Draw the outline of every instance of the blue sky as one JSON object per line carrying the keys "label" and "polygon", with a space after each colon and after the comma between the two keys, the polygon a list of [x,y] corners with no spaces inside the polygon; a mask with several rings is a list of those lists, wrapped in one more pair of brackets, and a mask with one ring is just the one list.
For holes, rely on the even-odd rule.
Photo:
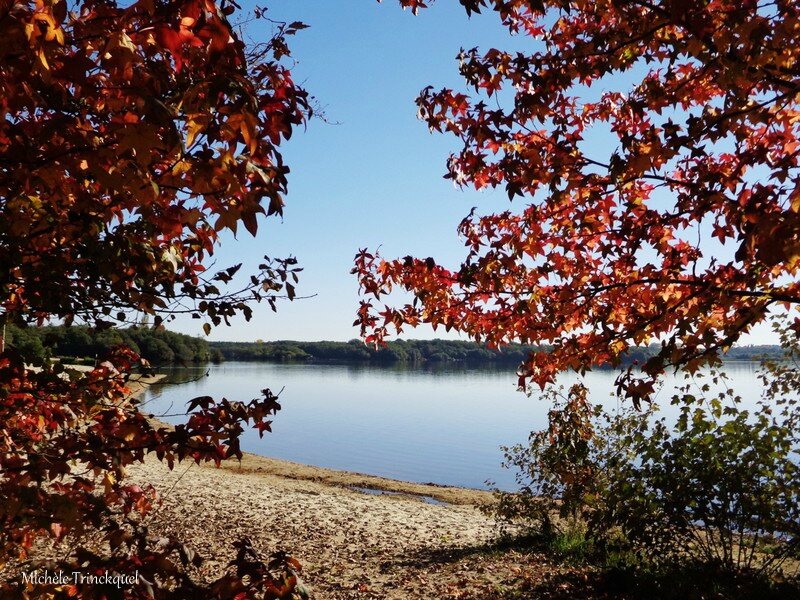
{"label": "blue sky", "polygon": [[[283,221],[273,218],[262,220],[256,239],[241,231],[237,239],[227,235],[215,257],[220,267],[243,262],[242,273],[254,272],[262,256],[296,256],[304,269],[297,293],[314,298],[281,303],[277,315],[266,306],[254,306],[254,318],[249,322],[240,319],[214,330],[209,339],[252,341],[258,339],[347,340],[358,336],[352,324],[358,304],[357,281],[349,273],[355,253],[360,247],[379,248],[387,258],[407,255],[432,256],[445,265],[458,265],[464,253],[455,231],[458,224],[474,205],[483,213],[509,207],[503,190],[479,192],[457,189],[444,177],[446,157],[458,147],[453,137],[429,133],[425,124],[417,120],[415,98],[424,86],[462,88],[456,57],[461,47],[532,49],[531,40],[511,37],[493,13],[468,18],[455,0],[441,0],[415,17],[392,0],[379,4],[372,0],[271,0],[266,16],[279,21],[302,21],[310,27],[289,40],[294,60],[293,76],[306,87],[324,109],[325,120],[314,119],[281,147],[291,171]],[[261,19],[248,25],[246,31],[251,40],[267,40],[271,24]],[[194,335],[201,334],[202,321],[181,318],[170,327]],[[445,337],[424,327],[404,334],[416,338]],[[756,344],[769,339],[762,333],[751,338]],[[251,10],[254,3],[244,2],[243,10]]]}

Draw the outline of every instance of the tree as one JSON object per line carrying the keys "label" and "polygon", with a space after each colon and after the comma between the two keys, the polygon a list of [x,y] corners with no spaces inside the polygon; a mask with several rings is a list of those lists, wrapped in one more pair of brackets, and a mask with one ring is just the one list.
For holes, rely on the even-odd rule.
{"label": "tree", "polygon": [[[533,352],[520,369],[520,384],[530,379],[543,386],[564,369],[583,371],[599,364],[618,364],[621,354],[633,346],[659,341],[661,350],[644,364],[645,380],[629,375],[621,382],[635,401],[651,393],[653,380],[670,364],[694,369],[711,360],[778,307],[796,307],[800,299],[797,269],[800,256],[800,111],[800,66],[800,5],[787,0],[761,1],[612,0],[587,2],[564,0],[460,0],[469,14],[491,6],[511,33],[530,37],[535,49],[528,53],[461,50],[460,71],[472,93],[427,87],[418,98],[419,114],[431,130],[455,135],[464,146],[449,158],[446,177],[461,186],[504,187],[510,199],[521,196],[529,203],[521,210],[482,215],[472,212],[458,227],[468,253],[459,268],[445,268],[432,258],[388,260],[364,249],[357,255],[355,270],[366,295],[357,318],[368,341],[380,343],[390,330],[425,323],[455,329],[497,347],[511,340],[553,344],[552,352]],[[395,287],[412,292],[413,301],[400,307],[374,305]],[[426,4],[417,0],[400,0],[415,11]]]}
{"label": "tree", "polygon": [[157,365],[171,364],[175,359],[175,354],[171,348],[161,339],[153,337],[147,337],[141,347],[141,354],[147,357],[148,362]]}
{"label": "tree", "polygon": [[[288,170],[277,148],[311,113],[307,93],[296,85],[283,58],[289,54],[285,39],[305,26],[299,23],[276,24],[272,39],[248,47],[228,21],[238,8],[233,0],[137,1],[0,0],[0,249],[0,303],[3,323],[85,322],[98,329],[152,314],[154,326],[182,311],[206,320],[205,331],[237,314],[251,316],[246,301],[294,297],[295,259],[269,260],[237,291],[223,288],[236,275],[237,265],[212,275],[204,268],[223,230],[257,232],[258,214],[281,214]],[[142,575],[130,592],[136,596],[228,597],[240,593],[284,598],[296,587],[295,564],[285,557],[268,566],[245,541],[238,546],[236,569],[212,585],[191,580],[186,569],[198,559],[178,540],[151,541],[143,515],[153,508],[154,490],[125,482],[125,467],[153,453],[171,466],[178,460],[219,461],[240,455],[239,438],[246,424],[268,432],[271,415],[281,408],[270,390],[249,403],[198,397],[189,403],[187,423],[172,430],[154,426],[127,397],[126,377],[140,361],[132,352],[118,348],[85,377],[45,363],[21,347],[0,354],[0,564],[23,560],[39,538],[68,539],[71,551],[55,566],[70,570]],[[87,583],[63,591],[93,598],[108,592]],[[101,534],[107,543],[107,552],[89,551],[83,540]],[[23,593],[19,579],[4,589]],[[26,361],[43,366],[39,372],[26,368]]]}

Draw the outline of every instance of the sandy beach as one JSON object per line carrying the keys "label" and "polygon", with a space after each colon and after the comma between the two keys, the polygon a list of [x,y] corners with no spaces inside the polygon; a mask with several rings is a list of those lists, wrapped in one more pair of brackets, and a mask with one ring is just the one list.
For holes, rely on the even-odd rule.
{"label": "sandy beach", "polygon": [[[463,599],[573,597],[574,569],[553,564],[541,554],[496,548],[497,532],[493,519],[480,511],[480,506],[492,500],[489,492],[408,483],[296,464],[247,454],[239,464],[232,462],[219,468],[209,465],[177,465],[172,472],[154,459],[129,470],[133,479],[154,484],[164,499],[153,520],[152,533],[178,535],[190,542],[206,560],[198,575],[216,579],[232,556],[232,542],[245,536],[252,539],[256,548],[265,553],[281,549],[289,552],[304,564],[303,576],[315,599],[373,598],[454,598]],[[371,494],[357,488],[370,488]],[[377,494],[377,489],[392,493]]]}
{"label": "sandy beach", "polygon": [[[428,598],[437,584],[432,572],[423,566],[413,569],[415,575],[409,578],[408,567],[415,562],[422,563],[436,552],[484,546],[494,538],[494,523],[477,509],[478,504],[489,499],[485,493],[410,484],[338,472],[246,455],[240,465],[229,464],[222,467],[177,465],[173,472],[155,460],[129,470],[134,479],[151,482],[163,496],[163,504],[154,520],[157,532],[177,534],[190,541],[207,560],[200,571],[206,576],[217,577],[232,555],[232,541],[249,536],[263,552],[279,549],[288,551],[303,563],[305,579],[317,598],[379,597],[406,598],[412,590]],[[397,493],[379,495],[357,491],[356,487],[389,490]],[[454,504],[426,504],[425,499]]]}

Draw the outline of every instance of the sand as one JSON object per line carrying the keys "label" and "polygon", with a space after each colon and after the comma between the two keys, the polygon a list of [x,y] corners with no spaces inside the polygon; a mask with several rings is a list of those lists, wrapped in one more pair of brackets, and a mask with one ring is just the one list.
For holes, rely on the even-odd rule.
{"label": "sand", "polygon": [[[411,484],[246,455],[239,466],[178,465],[172,472],[155,460],[129,470],[134,479],[151,482],[163,496],[163,503],[153,521],[154,532],[178,534],[208,559],[201,569],[203,577],[217,577],[232,556],[231,543],[241,537],[251,537],[256,547],[267,553],[277,549],[287,550],[304,564],[304,578],[317,598],[380,598],[439,597],[434,567],[424,565],[439,553],[483,547],[490,543],[496,536],[495,522],[478,509],[492,497],[487,492]],[[354,486],[400,493],[375,495],[355,490]],[[427,504],[422,496],[441,502],[449,504]]]}
{"label": "sand", "polygon": [[[501,548],[496,522],[479,509],[492,500],[491,492],[409,483],[303,465],[246,454],[240,464],[232,462],[219,468],[209,465],[177,465],[173,471],[153,460],[128,470],[133,479],[151,483],[162,493],[163,503],[153,518],[151,533],[176,535],[189,542],[206,560],[197,575],[205,579],[218,578],[233,555],[232,542],[248,536],[259,551],[268,554],[279,549],[287,551],[303,563],[303,578],[316,600],[359,598],[489,600],[503,598],[564,598],[603,597],[592,591],[588,571],[555,561],[533,549]],[[355,487],[394,492],[377,496],[359,491]],[[428,504],[433,499],[444,504]]]}

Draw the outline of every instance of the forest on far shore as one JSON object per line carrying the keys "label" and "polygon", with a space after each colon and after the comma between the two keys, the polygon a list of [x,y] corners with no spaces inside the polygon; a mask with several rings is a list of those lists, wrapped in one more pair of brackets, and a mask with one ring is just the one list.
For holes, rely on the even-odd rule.
{"label": "forest on far shore", "polygon": [[[510,344],[498,350],[489,349],[484,345],[469,341],[449,340],[396,340],[388,342],[385,347],[377,349],[356,339],[346,342],[324,341],[313,342],[291,341],[251,342],[208,342],[212,351],[218,351],[226,360],[280,362],[365,362],[383,364],[405,363],[412,364],[456,362],[474,364],[517,365],[525,360],[530,352],[537,349],[535,345]],[[725,360],[760,360],[764,358],[777,358],[781,356],[781,348],[775,345],[752,345],[732,348],[725,356]],[[655,354],[657,346],[633,348],[626,355],[625,362],[641,361]]]}
{"label": "forest on far shore", "polygon": [[[210,342],[204,339],[166,330],[147,327],[116,328],[99,331],[83,326],[20,327],[11,325],[6,330],[6,345],[31,353],[39,359],[57,357],[69,362],[88,363],[104,356],[114,347],[126,345],[154,365],[187,364],[227,361],[337,363],[407,364],[413,365],[447,363],[517,366],[536,346],[511,343],[500,350],[492,350],[474,342],[453,340],[396,340],[377,350],[356,339],[347,342],[327,341]],[[724,357],[729,360],[759,360],[763,358],[779,358],[780,346],[764,345],[733,347]],[[634,348],[627,354],[625,362],[641,361],[654,354],[656,346]]]}
{"label": "forest on far shore", "polygon": [[41,360],[58,357],[64,362],[79,364],[92,364],[97,358],[101,359],[115,347],[126,346],[154,365],[205,363],[222,360],[221,354],[211,350],[206,340],[167,330],[144,327],[112,328],[98,331],[85,326],[68,326],[21,327],[10,325],[6,328],[6,345],[17,349],[27,356]]}

